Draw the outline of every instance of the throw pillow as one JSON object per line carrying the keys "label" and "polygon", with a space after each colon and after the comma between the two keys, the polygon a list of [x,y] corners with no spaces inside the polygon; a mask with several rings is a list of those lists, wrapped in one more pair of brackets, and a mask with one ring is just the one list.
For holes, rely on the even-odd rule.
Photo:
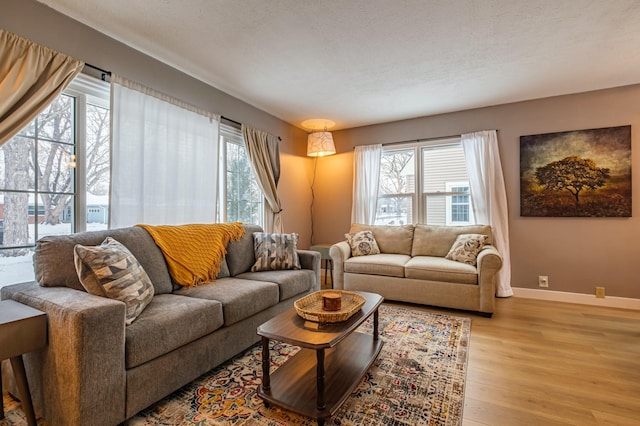
{"label": "throw pillow", "polygon": [[379,254],[380,251],[372,231],[361,231],[351,234],[344,234],[351,248],[351,252],[352,256],[362,256],[366,255]]}
{"label": "throw pillow", "polygon": [[146,272],[133,255],[126,247],[111,237],[107,237],[100,246],[85,246],[77,244],[74,248],[74,261],[79,280],[88,293],[121,301],[126,304],[126,324],[130,325],[151,301],[154,294],[154,288]]}
{"label": "throw pillow", "polygon": [[446,259],[462,262],[471,265],[475,265],[478,253],[480,252],[487,243],[488,239],[488,235],[476,234],[461,234],[456,239],[451,248],[446,256]]}
{"label": "throw pillow", "polygon": [[297,245],[299,234],[295,233],[289,234],[255,232],[253,235],[254,243],[254,249],[256,261],[250,270],[253,272],[274,270],[301,269],[299,258],[297,251]]}

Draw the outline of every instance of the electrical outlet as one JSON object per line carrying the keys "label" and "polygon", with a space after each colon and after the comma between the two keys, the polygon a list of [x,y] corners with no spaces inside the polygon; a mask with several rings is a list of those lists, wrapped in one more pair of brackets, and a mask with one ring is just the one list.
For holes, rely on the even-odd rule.
{"label": "electrical outlet", "polygon": [[595,287],[595,292],[596,298],[605,298],[605,287]]}
{"label": "electrical outlet", "polygon": [[539,287],[547,288],[549,287],[549,283],[548,276],[539,276]]}

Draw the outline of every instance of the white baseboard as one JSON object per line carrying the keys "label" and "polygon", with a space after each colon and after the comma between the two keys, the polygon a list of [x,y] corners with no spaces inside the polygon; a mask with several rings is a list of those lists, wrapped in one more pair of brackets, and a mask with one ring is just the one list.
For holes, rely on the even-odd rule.
{"label": "white baseboard", "polygon": [[620,308],[625,309],[640,310],[640,299],[617,297],[608,296],[604,298],[597,298],[593,295],[556,291],[522,288],[513,287],[513,292],[515,297],[571,303],[598,306]]}

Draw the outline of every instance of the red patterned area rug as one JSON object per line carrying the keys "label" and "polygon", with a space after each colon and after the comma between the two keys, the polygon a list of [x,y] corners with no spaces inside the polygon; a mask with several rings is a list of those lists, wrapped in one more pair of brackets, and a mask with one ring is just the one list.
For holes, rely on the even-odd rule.
{"label": "red patterned area rug", "polygon": [[[471,319],[432,313],[398,306],[382,305],[380,309],[380,336],[385,341],[380,355],[356,389],[334,416],[325,424],[346,426],[366,424],[368,426],[461,425],[464,402],[464,392]],[[261,347],[256,345],[228,362],[204,375],[125,422],[127,426],[166,425],[184,426],[191,425],[259,425],[274,426],[297,425],[317,425],[315,421],[272,405],[267,408],[256,394],[261,381]],[[297,352],[300,348],[271,341],[272,369],[274,370]],[[373,325],[370,321],[362,325],[360,331],[370,333]]]}

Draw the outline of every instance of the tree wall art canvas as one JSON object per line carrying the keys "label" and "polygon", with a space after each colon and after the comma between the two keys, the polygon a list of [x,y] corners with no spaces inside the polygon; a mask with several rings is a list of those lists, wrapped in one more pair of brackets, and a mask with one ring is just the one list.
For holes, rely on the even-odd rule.
{"label": "tree wall art canvas", "polygon": [[623,126],[522,136],[520,140],[521,216],[546,217],[632,217],[631,142],[631,125]]}

